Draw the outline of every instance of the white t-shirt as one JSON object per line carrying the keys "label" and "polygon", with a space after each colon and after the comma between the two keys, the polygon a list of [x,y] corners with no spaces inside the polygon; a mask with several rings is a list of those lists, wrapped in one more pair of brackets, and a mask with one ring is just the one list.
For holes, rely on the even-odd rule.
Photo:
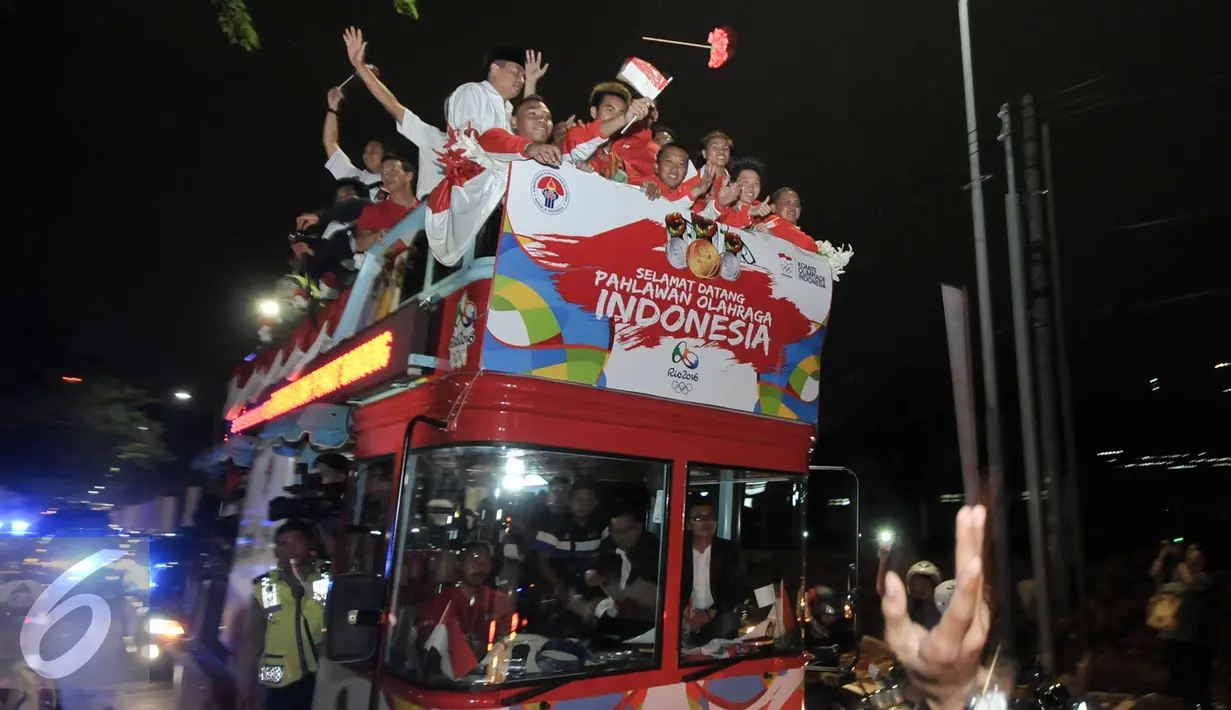
{"label": "white t-shirt", "polygon": [[328,224],[322,234],[322,239],[325,240],[331,239],[336,233],[345,229],[346,229],[351,223],[335,221]]}
{"label": "white t-shirt", "polygon": [[617,548],[616,551],[621,560],[621,576],[619,586],[619,590],[624,590],[627,586],[628,580],[631,574],[632,569],[631,562],[624,550]]}
{"label": "white t-shirt", "polygon": [[693,573],[692,605],[694,610],[703,610],[711,608],[714,603],[711,586],[710,573],[710,565],[712,554],[712,544],[703,552],[698,552],[694,547],[692,551]]}
{"label": "white t-shirt", "polygon": [[380,192],[381,175],[372,173],[365,169],[357,168],[341,148],[337,148],[324,165],[337,180],[350,179],[357,179],[371,187],[369,198],[375,200]]}

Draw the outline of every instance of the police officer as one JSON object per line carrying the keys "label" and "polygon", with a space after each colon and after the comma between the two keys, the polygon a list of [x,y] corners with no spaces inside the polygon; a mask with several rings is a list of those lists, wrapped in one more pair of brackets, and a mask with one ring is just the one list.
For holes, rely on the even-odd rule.
{"label": "police officer", "polygon": [[284,708],[306,708],[311,706],[324,623],[324,611],[330,580],[328,563],[315,560],[312,551],[314,543],[313,525],[300,521],[289,521],[278,528],[274,537],[278,568],[253,579],[253,597],[245,638],[239,704],[240,710],[252,709],[251,693],[257,683],[265,687],[265,710],[280,710]]}

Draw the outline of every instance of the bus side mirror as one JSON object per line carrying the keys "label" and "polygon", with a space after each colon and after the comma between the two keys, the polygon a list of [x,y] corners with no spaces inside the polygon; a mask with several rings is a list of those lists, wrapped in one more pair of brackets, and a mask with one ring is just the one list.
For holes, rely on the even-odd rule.
{"label": "bus side mirror", "polygon": [[340,574],[333,578],[326,611],[325,656],[329,661],[340,664],[360,663],[373,657],[378,649],[386,591],[385,579],[381,575],[357,573]]}

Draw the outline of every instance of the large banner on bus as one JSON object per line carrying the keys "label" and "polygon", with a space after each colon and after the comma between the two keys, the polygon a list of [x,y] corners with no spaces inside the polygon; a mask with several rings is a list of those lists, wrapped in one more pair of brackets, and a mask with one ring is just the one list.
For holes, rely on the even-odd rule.
{"label": "large banner on bus", "polygon": [[688,207],[646,199],[640,190],[565,166],[558,170],[527,161],[512,168],[481,357],[484,369],[517,373],[812,423],[816,421],[821,349],[832,296],[832,272],[828,260],[771,235],[732,229],[692,215]]}

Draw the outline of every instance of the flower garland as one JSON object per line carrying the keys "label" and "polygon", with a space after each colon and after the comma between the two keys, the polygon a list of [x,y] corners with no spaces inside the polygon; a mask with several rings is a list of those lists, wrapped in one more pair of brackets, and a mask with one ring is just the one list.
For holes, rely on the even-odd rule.
{"label": "flower garland", "polygon": [[833,278],[835,282],[839,281],[839,276],[845,272],[845,268],[849,263],[854,253],[853,249],[846,245],[840,247],[836,247],[826,240],[817,240],[817,253],[827,259],[831,266]]}

